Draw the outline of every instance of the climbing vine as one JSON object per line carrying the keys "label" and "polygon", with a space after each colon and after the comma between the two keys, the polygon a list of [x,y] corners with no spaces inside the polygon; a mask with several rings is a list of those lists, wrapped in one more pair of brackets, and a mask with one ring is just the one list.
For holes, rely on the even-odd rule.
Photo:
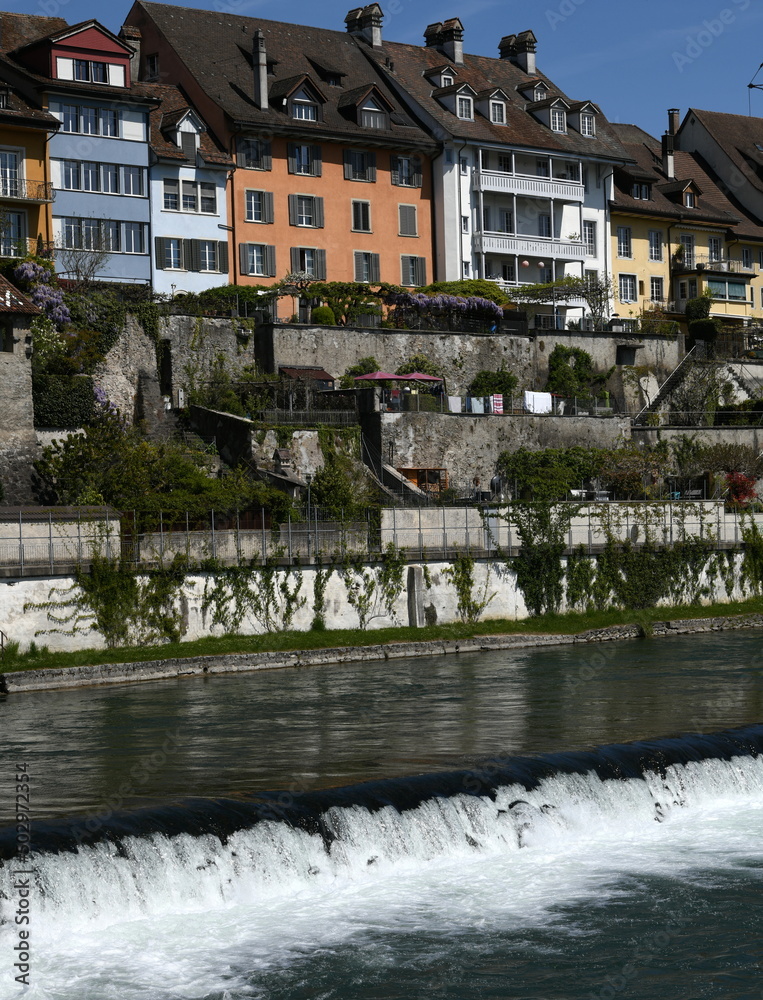
{"label": "climbing vine", "polygon": [[490,574],[490,568],[488,564],[485,582],[480,590],[475,594],[474,568],[475,564],[474,560],[470,555],[462,554],[455,558],[450,567],[445,569],[444,574],[453,584],[457,594],[457,611],[462,621],[467,624],[476,624],[489,604],[495,596],[495,592],[489,594]]}
{"label": "climbing vine", "polygon": [[404,550],[397,550],[393,544],[389,543],[383,552],[380,566],[370,567],[365,564],[365,555],[361,553],[346,555],[341,567],[340,574],[345,587],[348,602],[358,615],[360,629],[364,631],[371,620],[381,617],[389,617],[398,625],[395,607],[398,598],[402,592],[404,584],[404,572],[406,563]]}
{"label": "climbing vine", "polygon": [[333,558],[324,569],[320,552],[315,557],[315,565],[313,589],[313,618],[311,624],[311,628],[316,631],[324,631],[326,627],[325,615],[326,603],[326,591],[330,580],[337,568]]}
{"label": "climbing vine", "polygon": [[89,568],[77,568],[74,583],[69,587],[51,587],[46,602],[25,604],[24,610],[45,611],[53,627],[36,631],[35,635],[56,634],[70,635],[99,633],[109,648],[152,645],[180,640],[184,630],[183,592],[187,567],[183,557],[177,555],[170,566],[144,574],[138,574],[133,567],[119,560],[93,554]]}
{"label": "climbing vine", "polygon": [[277,550],[260,565],[254,562],[228,567],[210,564],[206,567],[212,571],[206,580],[202,600],[202,615],[211,612],[211,624],[220,627],[227,634],[240,632],[247,621],[253,621],[262,630],[269,633],[288,630],[292,626],[295,614],[306,604],[306,597],[300,595],[303,583],[303,574],[300,567],[280,566],[284,550]]}

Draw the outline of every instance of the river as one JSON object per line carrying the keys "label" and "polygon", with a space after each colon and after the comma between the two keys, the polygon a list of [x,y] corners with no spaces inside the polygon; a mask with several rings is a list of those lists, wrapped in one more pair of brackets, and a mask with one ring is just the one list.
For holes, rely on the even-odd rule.
{"label": "river", "polygon": [[763,998],[763,838],[763,632],[753,630],[603,644],[464,654],[15,695],[0,702],[0,879],[0,1000],[23,995],[14,969],[20,877],[15,824],[17,766],[28,768],[33,834],[28,915],[29,997],[62,1000],[244,1000],[404,998],[562,1000],[595,997]]}

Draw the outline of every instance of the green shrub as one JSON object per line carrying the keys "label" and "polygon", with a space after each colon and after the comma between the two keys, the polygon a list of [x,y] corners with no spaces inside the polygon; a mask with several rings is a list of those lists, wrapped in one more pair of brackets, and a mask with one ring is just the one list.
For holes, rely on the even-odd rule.
{"label": "green shrub", "polygon": [[336,319],[333,310],[328,306],[317,306],[312,309],[311,314],[311,322],[317,325],[333,326],[336,325]]}
{"label": "green shrub", "polygon": [[36,427],[65,428],[76,428],[87,426],[92,421],[94,413],[94,391],[92,378],[88,376],[70,377],[36,372],[33,376],[33,393],[34,423]]}

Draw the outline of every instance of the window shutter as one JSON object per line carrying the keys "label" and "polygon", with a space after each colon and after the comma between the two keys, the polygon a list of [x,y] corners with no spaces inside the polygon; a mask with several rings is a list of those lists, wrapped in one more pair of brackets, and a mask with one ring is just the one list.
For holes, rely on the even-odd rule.
{"label": "window shutter", "polygon": [[196,160],[197,147],[196,140],[196,134],[191,132],[181,132],[180,134],[181,148],[186,159],[195,162]]}
{"label": "window shutter", "polygon": [[400,177],[399,158],[396,156],[391,156],[390,160],[391,178],[391,183],[396,186],[400,186]]}
{"label": "window shutter", "polygon": [[353,180],[352,161],[352,154],[350,150],[344,150],[344,179],[349,180]]}
{"label": "window shutter", "polygon": [[201,251],[201,242],[195,239],[190,241],[191,247],[191,270],[196,271],[201,271],[202,266]]}
{"label": "window shutter", "polygon": [[409,205],[399,205],[399,231],[401,236],[416,236],[417,232],[416,207]]}
{"label": "window shutter", "polygon": [[239,262],[240,274],[245,275],[250,274],[249,253],[248,255],[249,244],[245,243],[241,243],[239,246]]}
{"label": "window shutter", "polygon": [[380,282],[380,256],[377,252],[370,255],[370,281],[376,283]]}
{"label": "window shutter", "polygon": [[292,272],[296,272],[300,270],[300,255],[299,248],[292,247],[290,251],[290,266]]}
{"label": "window shutter", "polygon": [[288,195],[289,215],[289,224],[296,227],[298,223],[298,196],[293,194]]}
{"label": "window shutter", "polygon": [[217,244],[217,268],[219,272],[228,274],[229,266],[229,258],[228,245],[227,241],[219,241]]}
{"label": "window shutter", "polygon": [[421,158],[415,157],[413,161],[413,186],[418,187],[423,187],[423,171]]}
{"label": "window shutter", "polygon": [[259,143],[260,147],[261,163],[263,170],[272,170],[272,145],[270,140],[261,140]]}
{"label": "window shutter", "polygon": [[425,256],[417,258],[416,276],[418,285],[423,286],[427,284],[427,262]]}
{"label": "window shutter", "polygon": [[290,142],[287,147],[288,168],[288,172],[292,174],[296,174],[296,144]]}
{"label": "window shutter", "polygon": [[363,275],[364,253],[355,251],[354,256],[354,274],[356,282],[363,282]]}
{"label": "window shutter", "polygon": [[401,256],[401,284],[404,286],[409,286],[413,284],[411,273],[411,258],[407,256]]}
{"label": "window shutter", "polygon": [[326,280],[327,273],[326,264],[326,251],[322,249],[317,249],[315,256],[315,277],[319,280]]}
{"label": "window shutter", "polygon": [[185,239],[181,241],[181,256],[182,264],[185,270],[199,270],[194,265],[193,243],[197,241]]}
{"label": "window shutter", "polygon": [[311,154],[312,172],[313,176],[322,176],[322,150],[321,146],[318,145],[311,147]]}
{"label": "window shutter", "polygon": [[377,177],[377,158],[375,152],[370,152],[366,154],[367,156],[367,181],[375,182]]}
{"label": "window shutter", "polygon": [[252,162],[250,141],[242,138],[238,138],[236,148],[237,152],[237,159],[238,165],[245,168],[249,168]]}
{"label": "window shutter", "polygon": [[314,226],[317,228],[324,228],[325,223],[324,220],[324,201],[323,197],[314,197]]}
{"label": "window shutter", "polygon": [[165,240],[161,237],[155,237],[155,249],[156,265],[157,269],[165,269],[165,263],[166,259],[165,254]]}
{"label": "window shutter", "polygon": [[276,246],[265,246],[265,270],[267,275],[272,277],[276,275]]}
{"label": "window shutter", "polygon": [[272,224],[274,221],[274,194],[271,192],[262,192],[262,210],[263,222]]}

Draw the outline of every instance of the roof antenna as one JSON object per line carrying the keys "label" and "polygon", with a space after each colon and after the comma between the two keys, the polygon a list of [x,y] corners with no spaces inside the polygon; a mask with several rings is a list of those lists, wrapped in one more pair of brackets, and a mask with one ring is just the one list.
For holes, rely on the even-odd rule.
{"label": "roof antenna", "polygon": [[755,79],[763,68],[763,63],[761,63],[748,86],[748,115],[752,117],[751,102],[751,93],[752,89],[756,89],[763,90],[763,84],[755,83]]}

